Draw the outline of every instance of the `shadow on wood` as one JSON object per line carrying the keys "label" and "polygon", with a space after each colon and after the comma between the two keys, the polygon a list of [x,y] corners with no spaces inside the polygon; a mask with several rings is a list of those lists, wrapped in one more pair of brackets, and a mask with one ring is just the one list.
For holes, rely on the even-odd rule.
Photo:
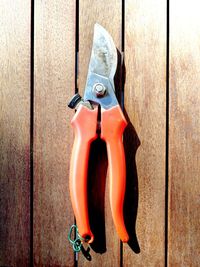
{"label": "shadow on wood", "polygon": [[99,138],[97,138],[91,145],[89,162],[88,175],[88,199],[89,217],[91,229],[94,235],[94,242],[90,245],[93,250],[98,253],[106,253],[106,246],[105,223],[105,190],[107,170],[108,162],[107,158],[106,145],[104,141]]}
{"label": "shadow on wood", "polygon": [[140,249],[137,237],[135,228],[137,216],[138,202],[139,196],[138,183],[138,179],[136,161],[135,157],[137,150],[140,145],[140,141],[135,130],[135,129],[129,119],[128,115],[124,109],[124,114],[128,123],[128,125],[125,130],[124,135],[124,144],[126,164],[126,190],[124,204],[124,213],[125,223],[130,239],[128,244],[132,250],[136,253],[140,253]]}
{"label": "shadow on wood", "polygon": [[[129,118],[128,114],[124,108],[124,114],[128,124],[125,130],[123,137],[124,148],[125,152],[126,168],[126,189],[124,203],[124,214],[125,224],[130,238],[128,244],[132,250],[136,253],[140,253],[140,249],[136,233],[136,228],[135,230],[137,216],[138,204],[139,197],[138,180],[136,161],[136,154],[137,150],[140,145],[140,141],[135,129]],[[125,86],[126,78],[126,70],[124,60],[118,50],[118,70],[120,67],[120,71],[117,72],[122,74],[117,77],[120,77],[120,81],[117,83],[121,85],[121,94],[120,98],[122,107],[124,107],[124,90]]]}

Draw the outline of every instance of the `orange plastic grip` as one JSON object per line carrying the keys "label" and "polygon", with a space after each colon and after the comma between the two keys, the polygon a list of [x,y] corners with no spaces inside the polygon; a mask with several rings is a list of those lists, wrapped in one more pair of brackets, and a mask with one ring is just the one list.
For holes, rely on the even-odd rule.
{"label": "orange plastic grip", "polygon": [[115,226],[118,234],[120,238],[123,242],[127,242],[129,239],[129,237],[125,227],[123,216],[123,206],[125,190],[126,182],[126,171],[124,149],[122,139],[123,132],[127,124],[126,120],[123,114],[119,105],[118,105],[108,110],[102,110],[101,117],[101,138],[106,141],[108,157],[109,168],[110,184],[110,202],[112,215]]}
{"label": "orange plastic grip", "polygon": [[91,231],[89,223],[88,211],[87,204],[87,181],[88,163],[90,147],[91,142],[97,137],[96,131],[97,125],[97,119],[98,109],[91,110],[84,106],[80,105],[71,122],[75,132],[75,138],[72,153],[70,169],[69,186],[70,184],[70,194],[73,208],[79,233],[82,237],[88,239],[88,243],[92,243],[94,237]]}

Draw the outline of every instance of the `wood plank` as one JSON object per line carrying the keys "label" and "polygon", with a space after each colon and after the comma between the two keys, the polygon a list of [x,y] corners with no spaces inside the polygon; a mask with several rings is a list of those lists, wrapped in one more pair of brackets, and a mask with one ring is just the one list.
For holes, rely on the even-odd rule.
{"label": "wood plank", "polygon": [[[107,165],[105,144],[99,140],[93,144],[91,151],[91,155],[89,163],[89,190],[88,192],[89,198],[90,218],[91,226],[95,235],[95,240],[90,251],[91,257],[91,261],[88,261],[84,256],[80,254],[79,261],[80,266],[120,266],[120,243],[112,219],[109,200],[109,176],[106,178]],[[111,35],[113,38],[116,46],[121,50],[121,1],[112,0],[106,1],[91,0],[87,1],[80,0],[79,13],[79,73],[78,77],[79,83],[79,90],[80,94],[83,94],[88,68],[92,45],[94,26],[96,22],[103,26]],[[105,196],[105,205],[104,202],[104,194]]]}
{"label": "wood plank", "polygon": [[200,247],[199,243],[200,235],[200,185],[199,181],[200,169],[200,95],[199,91],[200,85],[199,63],[200,61],[200,38],[199,2],[194,0],[188,1],[171,1],[170,8],[170,116],[169,139],[169,235],[168,260],[168,266],[191,266],[195,267],[200,266]]}
{"label": "wood plank", "polygon": [[1,95],[0,100],[0,122],[1,126],[0,135],[0,226],[0,266],[29,266],[29,257],[30,253],[29,248],[30,238],[29,240],[30,228],[30,202],[29,198],[30,186],[30,135],[29,131],[30,127],[30,13],[30,1],[22,1],[18,0],[14,1],[8,0],[0,1],[0,19],[1,23],[0,32],[0,59],[1,63],[0,80]]}
{"label": "wood plank", "polygon": [[73,251],[67,239],[67,233],[74,220],[73,214],[69,198],[68,178],[71,147],[73,137],[70,124],[70,119],[74,113],[67,108],[67,102],[74,93],[75,75],[75,0],[68,3],[62,0],[56,1],[43,1],[35,0],[35,96],[34,103],[35,107],[34,122],[34,260],[35,266],[73,266],[74,262]]}
{"label": "wood plank", "polygon": [[165,75],[166,71],[166,1],[145,0],[141,1],[135,0],[128,0],[125,4],[125,66],[126,70],[125,91],[125,109],[130,120],[130,123],[124,139],[125,144],[127,148],[127,190],[125,206],[126,208],[125,214],[131,238],[129,245],[124,245],[123,250],[123,266],[164,266],[165,246],[165,141],[166,136],[165,132],[166,114],[166,79]]}

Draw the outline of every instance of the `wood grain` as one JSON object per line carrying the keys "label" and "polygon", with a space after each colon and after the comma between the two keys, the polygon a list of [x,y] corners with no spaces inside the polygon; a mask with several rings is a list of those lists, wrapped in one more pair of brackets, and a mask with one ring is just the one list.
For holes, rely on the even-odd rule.
{"label": "wood grain", "polygon": [[35,3],[35,69],[34,128],[34,262],[35,266],[73,266],[74,262],[73,251],[67,239],[67,233],[74,220],[73,214],[69,198],[68,182],[70,157],[72,140],[73,140],[70,124],[70,119],[73,113],[67,107],[67,102],[74,93],[75,73],[75,0],[68,3],[62,0],[56,1],[41,1],[37,0]]}
{"label": "wood grain", "polygon": [[166,114],[166,79],[165,75],[166,71],[166,1],[145,0],[141,1],[135,0],[134,1],[128,0],[125,4],[125,66],[126,70],[125,91],[125,109],[130,121],[129,128],[124,141],[127,145],[127,187],[126,205],[130,205],[126,209],[127,222],[131,238],[129,245],[124,245],[123,252],[123,266],[164,266],[165,222],[165,140],[166,136],[165,132]]}
{"label": "wood grain", "polygon": [[200,74],[199,70],[200,58],[200,35],[199,2],[194,0],[189,2],[176,0],[171,2],[170,7],[170,111],[169,144],[169,228],[168,261],[170,266],[190,266],[195,267],[200,266],[200,247],[199,243],[200,235],[200,185],[199,181],[200,173],[200,95],[199,91],[200,85]]}
{"label": "wood grain", "polygon": [[[89,261],[81,254],[79,258],[79,266],[120,266],[120,242],[113,224],[110,207],[109,198],[109,174],[106,179],[107,166],[106,151],[105,143],[98,140],[92,145],[91,154],[89,165],[89,193],[88,191],[89,198],[90,218],[91,226],[95,234],[96,239],[90,251],[91,257],[91,261]],[[108,1],[88,1],[80,0],[79,15],[79,72],[78,77],[80,94],[83,94],[88,68],[92,45],[94,26],[96,22],[103,26],[110,34],[113,38],[116,46],[121,50],[121,15],[122,17],[121,1],[112,0]],[[105,204],[104,201],[104,196],[105,198]]]}
{"label": "wood grain", "polygon": [[0,60],[1,64],[0,79],[0,86],[1,90],[0,97],[0,184],[0,266],[29,266],[29,256],[30,212],[30,204],[29,195],[30,189],[29,185],[30,179],[30,136],[29,132],[30,126],[30,1],[23,1],[18,0],[14,1],[0,1],[0,19],[1,23],[0,32]]}

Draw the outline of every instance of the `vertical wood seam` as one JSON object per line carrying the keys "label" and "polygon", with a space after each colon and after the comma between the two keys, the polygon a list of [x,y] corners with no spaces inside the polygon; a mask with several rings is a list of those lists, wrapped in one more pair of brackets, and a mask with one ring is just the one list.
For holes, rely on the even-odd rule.
{"label": "vertical wood seam", "polygon": [[[74,92],[75,94],[79,92],[78,76],[79,70],[79,63],[78,65],[79,59],[79,0],[76,0],[76,2],[75,21],[76,25],[75,26],[75,87]],[[77,252],[74,252],[74,267],[78,267],[78,263]],[[76,219],[74,216],[74,223],[76,226]],[[74,234],[76,235],[76,233]],[[76,236],[74,237],[76,238]]]}
{"label": "vertical wood seam", "polygon": [[165,171],[165,219],[165,267],[169,266],[168,265],[168,220],[169,192],[169,48],[169,39],[170,35],[169,28],[169,5],[170,0],[165,0],[167,1],[166,6],[166,144]]}
{"label": "vertical wood seam", "polygon": [[34,137],[34,0],[31,0],[31,8],[30,12],[31,16],[30,21],[31,25],[30,26],[31,29],[30,34],[30,62],[30,266],[33,266],[33,216],[33,212],[34,206],[33,201],[34,181],[33,183],[34,177],[34,172],[33,163],[34,157],[33,153]]}
{"label": "vertical wood seam", "polygon": [[75,26],[75,36],[76,34],[75,39],[75,93],[78,93],[78,66],[79,68],[78,63],[79,47],[79,0],[76,0],[76,8],[75,17],[76,15],[75,21],[76,25]]}
{"label": "vertical wood seam", "polygon": [[[125,77],[125,72],[124,74],[125,69],[123,67],[124,63],[125,49],[124,50],[125,44],[125,0],[122,0],[121,3],[121,38],[121,79],[120,84],[121,82],[121,86],[120,90],[121,92],[120,100],[122,109],[124,112],[124,104],[125,106],[124,99],[124,91],[125,85],[124,87]],[[121,240],[120,241],[120,267],[123,267],[123,244]]]}

